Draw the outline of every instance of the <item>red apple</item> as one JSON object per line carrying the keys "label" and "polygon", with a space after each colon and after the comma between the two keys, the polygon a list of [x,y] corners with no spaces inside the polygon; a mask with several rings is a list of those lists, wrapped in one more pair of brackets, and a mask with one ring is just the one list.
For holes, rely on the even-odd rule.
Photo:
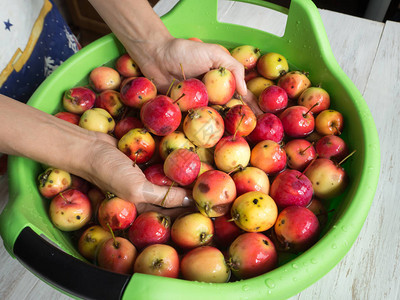
{"label": "red apple", "polygon": [[92,108],[95,103],[96,95],[91,89],[84,87],[76,87],[68,90],[64,93],[63,98],[63,106],[66,111],[76,114],[81,114],[85,111]]}
{"label": "red apple", "polygon": [[59,112],[54,115],[54,116],[58,118],[76,125],[79,125],[80,115],[74,113],[68,112]]}
{"label": "red apple", "polygon": [[57,168],[49,167],[43,172],[38,176],[37,182],[39,191],[42,196],[49,199],[55,196],[61,192],[67,190],[71,186],[72,182],[71,174],[63,170]]}
{"label": "red apple", "polygon": [[128,106],[140,109],[143,104],[157,96],[157,89],[153,82],[145,77],[129,77],[128,79],[124,80],[124,82],[121,86],[120,91],[121,95],[121,99],[124,104]]}
{"label": "red apple", "polygon": [[229,134],[237,136],[247,136],[253,131],[256,126],[257,121],[256,117],[254,113],[248,105],[243,104],[239,104],[230,108],[226,113],[224,121],[226,130]]}
{"label": "red apple", "polygon": [[184,148],[180,148],[182,149],[177,149],[170,153],[164,162],[164,167],[163,165],[164,172],[168,178],[177,183],[183,186],[191,184],[197,177],[200,170],[200,159],[196,153]]}
{"label": "red apple", "polygon": [[192,194],[199,211],[204,215],[210,217],[216,217],[224,215],[229,211],[231,204],[236,199],[236,190],[235,183],[229,175],[219,170],[210,170],[199,176],[194,185]]}
{"label": "red apple", "polygon": [[109,239],[100,245],[97,256],[97,264],[101,267],[114,272],[122,274],[133,274],[133,267],[137,257],[137,251],[133,244],[126,239],[122,237],[116,237]]}
{"label": "red apple", "polygon": [[163,165],[162,163],[158,163],[150,166],[146,168],[143,172],[147,180],[148,180],[152,183],[161,186],[169,186],[174,182],[168,178],[165,174],[163,169]]}
{"label": "red apple", "polygon": [[255,144],[262,141],[267,140],[271,140],[280,143],[284,136],[284,129],[281,120],[275,115],[271,113],[265,113],[258,116],[256,126],[252,132],[246,137],[250,142]]}
{"label": "red apple", "polygon": [[278,264],[278,258],[275,246],[268,237],[261,233],[244,233],[236,238],[229,248],[229,264],[233,274],[239,279],[247,279],[261,275],[276,268]]}
{"label": "red apple", "polygon": [[135,246],[139,250],[153,244],[163,244],[168,242],[170,237],[171,223],[170,217],[154,211],[148,211],[144,212],[138,216],[128,230],[128,238]]}
{"label": "red apple", "polygon": [[297,252],[301,252],[306,250],[312,246],[318,239],[320,230],[319,222],[315,214],[305,207],[299,206],[290,206],[281,211],[277,219],[274,229],[277,238],[280,243],[286,246],[286,250]]}
{"label": "red apple", "polygon": [[219,67],[221,68],[211,70],[206,73],[203,78],[203,82],[206,87],[210,104],[218,104],[223,105],[227,103],[232,97],[236,89],[236,84],[235,79],[232,73],[227,69],[223,67]]}
{"label": "red apple", "polygon": [[91,203],[87,196],[81,192],[73,189],[69,189],[60,193],[52,199],[50,204],[49,211],[50,218],[53,224],[59,229],[63,231],[74,231],[80,229],[90,221],[92,213]]}
{"label": "red apple", "polygon": [[295,139],[286,143],[284,147],[287,157],[287,163],[290,169],[294,169],[299,171],[303,171],[306,167],[312,160],[316,158],[316,151],[313,145],[308,141],[304,139]]}
{"label": "red apple", "polygon": [[315,122],[313,114],[306,107],[302,106],[291,106],[286,109],[281,113],[279,117],[282,123],[285,132],[288,136],[296,138],[304,137],[310,134],[314,130],[315,126]]}
{"label": "red apple", "polygon": [[108,89],[117,90],[119,87],[121,82],[120,75],[116,70],[110,67],[105,66],[101,66],[92,70],[89,76],[89,83],[90,85],[96,92],[100,92]]}
{"label": "red apple", "polygon": [[135,219],[137,215],[137,210],[135,204],[126,200],[120,198],[113,195],[111,195],[103,200],[99,207],[98,212],[98,220],[101,226],[105,229],[111,228],[113,231],[118,230],[123,230],[128,228],[132,224]]}
{"label": "red apple", "polygon": [[198,79],[194,78],[189,78],[191,79],[186,79],[176,84],[171,88],[171,92],[170,96],[174,101],[178,100],[176,103],[179,107],[182,112],[185,112],[192,109],[208,105],[208,95],[206,87],[203,82]]}
{"label": "red apple", "polygon": [[141,72],[139,67],[135,62],[130,56],[129,54],[125,53],[118,58],[115,65],[116,70],[124,77],[137,77],[141,75]]}
{"label": "red apple", "polygon": [[309,204],[312,198],[313,194],[313,186],[311,182],[305,175],[300,172],[296,170],[287,169],[278,175],[273,181],[271,185],[270,191],[270,195],[275,201],[277,205],[280,209],[290,206],[301,206],[305,207]]}
{"label": "red apple", "polygon": [[145,248],[138,256],[134,264],[134,268],[133,269],[135,273],[141,273],[158,276],[173,278],[178,278],[179,272],[179,257],[177,251],[172,247],[168,245],[162,244],[154,244]]}
{"label": "red apple", "polygon": [[232,242],[243,232],[232,220],[230,213],[217,217],[213,219],[214,229],[214,241],[221,249],[225,249],[229,247]]}
{"label": "red apple", "polygon": [[112,90],[105,90],[103,91],[97,95],[96,99],[95,104],[96,107],[104,109],[114,118],[119,118],[123,113],[125,109],[125,105],[122,103],[121,99],[120,94],[118,91]]}
{"label": "red apple", "polygon": [[286,91],[282,88],[276,85],[271,85],[263,90],[258,98],[258,103],[260,108],[263,112],[276,114],[284,110],[288,105],[288,97]]}
{"label": "red apple", "polygon": [[182,116],[179,106],[170,98],[164,95],[159,95],[154,98],[144,103],[140,111],[140,116],[141,120],[146,128],[152,133],[159,136],[165,136],[174,131],[178,128],[181,122]]}
{"label": "red apple", "polygon": [[210,246],[204,246],[193,249],[184,255],[181,262],[181,270],[183,278],[187,280],[194,281],[212,283],[224,283],[228,281],[230,277],[231,272],[225,261],[224,256],[220,250],[214,247]]}
{"label": "red apple", "polygon": [[346,157],[349,153],[348,148],[346,143],[343,139],[338,136],[334,135],[326,135],[318,140],[315,145],[315,149],[317,153],[319,158],[327,158],[332,160],[336,162],[339,162]]}
{"label": "red apple", "polygon": [[136,128],[142,128],[144,127],[142,122],[137,118],[135,117],[129,116],[122,119],[116,123],[114,131],[114,134],[117,139],[121,139],[123,135],[124,135],[130,130]]}

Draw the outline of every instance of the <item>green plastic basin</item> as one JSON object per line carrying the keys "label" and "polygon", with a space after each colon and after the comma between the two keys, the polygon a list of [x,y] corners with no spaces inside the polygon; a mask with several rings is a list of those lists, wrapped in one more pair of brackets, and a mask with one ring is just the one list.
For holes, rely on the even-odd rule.
{"label": "green plastic basin", "polygon": [[[320,83],[331,95],[332,108],[337,109],[343,113],[345,121],[345,131],[343,136],[350,148],[358,150],[354,156],[343,165],[350,176],[350,183],[344,194],[332,200],[328,209],[334,209],[327,226],[321,234],[321,239],[310,249],[300,255],[283,259],[279,268],[255,278],[223,284],[211,284],[137,274],[127,278],[119,297],[125,299],[284,299],[298,293],[321,278],[341,260],[354,243],[365,221],[373,199],[379,176],[380,162],[379,144],[377,132],[372,116],[361,94],[339,66],[332,53],[318,10],[310,0],[292,0],[289,10],[261,0],[241,1],[271,8],[288,14],[285,34],[281,37],[259,30],[232,24],[217,22],[217,0],[182,0],[169,13],[161,18],[174,37],[187,38],[195,36],[206,42],[218,43],[230,48],[241,45],[248,44],[260,48],[262,52],[279,52],[287,58],[292,68],[309,71],[312,83]],[[9,253],[14,256],[14,247],[22,231],[29,226],[38,236],[44,236],[69,256],[83,264],[85,260],[77,251],[68,235],[56,229],[50,222],[47,212],[47,202],[42,199],[36,187],[36,178],[42,167],[34,161],[18,157],[10,157],[9,166],[10,200],[0,217],[0,234]],[[87,76],[92,69],[103,64],[110,64],[126,50],[111,33],[84,48],[60,66],[38,89],[27,104],[51,114],[61,110],[61,99],[64,91],[73,86],[87,82]],[[73,291],[50,278],[45,281],[66,293],[82,297],[78,290]]]}

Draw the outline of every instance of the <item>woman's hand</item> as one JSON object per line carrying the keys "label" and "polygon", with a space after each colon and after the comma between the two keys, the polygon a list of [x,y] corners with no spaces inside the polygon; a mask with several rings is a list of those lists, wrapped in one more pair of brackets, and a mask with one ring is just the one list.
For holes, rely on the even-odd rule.
{"label": "woman's hand", "polygon": [[[246,95],[247,91],[246,85],[244,79],[244,66],[225,51],[221,45],[204,43],[188,40],[172,38],[172,37],[154,47],[152,55],[136,61],[144,75],[153,80],[160,91],[165,93],[168,89],[174,79],[183,80],[183,71],[186,78],[198,77],[213,69],[224,67],[232,72],[236,81],[236,88],[239,94]],[[135,46],[127,49],[129,54],[135,58],[137,50]]]}

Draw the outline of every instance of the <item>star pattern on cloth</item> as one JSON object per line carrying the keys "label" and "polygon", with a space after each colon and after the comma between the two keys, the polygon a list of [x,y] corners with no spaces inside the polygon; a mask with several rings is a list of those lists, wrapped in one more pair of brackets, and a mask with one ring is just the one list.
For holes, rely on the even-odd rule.
{"label": "star pattern on cloth", "polygon": [[12,25],[13,27],[13,24],[11,24],[9,18],[8,20],[3,22],[5,25],[5,30],[12,31],[10,29]]}

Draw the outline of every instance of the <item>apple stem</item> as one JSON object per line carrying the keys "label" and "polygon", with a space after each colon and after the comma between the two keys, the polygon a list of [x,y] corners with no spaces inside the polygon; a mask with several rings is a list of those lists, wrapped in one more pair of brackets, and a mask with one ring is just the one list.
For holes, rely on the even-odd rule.
{"label": "apple stem", "polygon": [[62,192],[59,193],[60,196],[64,201],[68,202],[67,199],[63,196]]}
{"label": "apple stem", "polygon": [[312,109],[318,105],[319,105],[319,102],[315,103],[303,116],[306,116]]}
{"label": "apple stem", "polygon": [[354,150],[344,158],[337,164],[340,165],[343,163],[349,158],[357,151],[355,150]]}
{"label": "apple stem", "polygon": [[183,79],[186,80],[186,78],[183,68],[182,64],[180,62],[180,66],[182,74]]}
{"label": "apple stem", "polygon": [[336,127],[338,126],[333,126],[336,130],[337,135],[341,135],[341,131]]}
{"label": "apple stem", "polygon": [[243,120],[245,115],[243,114],[236,128],[233,136],[233,140],[235,140],[237,132]]}
{"label": "apple stem", "polygon": [[173,104],[177,103],[179,100],[185,96],[185,93],[184,93],[174,101]]}
{"label": "apple stem", "polygon": [[133,163],[133,167],[137,166],[136,165],[137,159],[139,153],[137,152],[139,152],[138,150],[135,154],[135,159]]}
{"label": "apple stem", "polygon": [[165,195],[164,196],[162,201],[160,205],[163,207],[166,200],[167,196],[170,191],[170,189],[174,186],[175,182],[172,182],[172,183],[169,187]]}
{"label": "apple stem", "polygon": [[239,100],[241,101],[242,105],[246,105],[245,104],[243,100],[241,95],[239,95]]}
{"label": "apple stem", "polygon": [[303,176],[308,169],[315,161],[318,157],[318,154],[316,154],[316,155],[313,159],[307,166],[303,171],[299,177],[297,178],[299,179]]}
{"label": "apple stem", "polygon": [[230,175],[236,171],[238,170],[242,170],[243,168],[244,167],[240,164],[238,165],[231,170],[228,174],[229,175]]}
{"label": "apple stem", "polygon": [[166,96],[168,96],[174,84],[175,80],[175,79],[174,77],[167,91]]}
{"label": "apple stem", "polygon": [[305,152],[306,151],[312,146],[313,146],[314,142],[313,143],[309,143],[311,144],[304,149],[300,151],[300,153],[302,156]]}
{"label": "apple stem", "polygon": [[114,233],[109,223],[107,221],[106,225],[107,223],[107,226],[109,229],[111,233],[112,237],[114,241],[114,245],[117,249],[118,248],[118,244],[115,237]]}

